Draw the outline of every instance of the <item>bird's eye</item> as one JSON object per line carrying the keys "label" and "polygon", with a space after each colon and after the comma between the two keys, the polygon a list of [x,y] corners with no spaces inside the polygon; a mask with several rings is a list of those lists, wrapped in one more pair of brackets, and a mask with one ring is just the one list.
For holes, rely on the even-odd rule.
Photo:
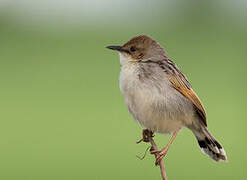
{"label": "bird's eye", "polygon": [[136,48],[132,46],[130,48],[131,53],[132,52],[136,51]]}

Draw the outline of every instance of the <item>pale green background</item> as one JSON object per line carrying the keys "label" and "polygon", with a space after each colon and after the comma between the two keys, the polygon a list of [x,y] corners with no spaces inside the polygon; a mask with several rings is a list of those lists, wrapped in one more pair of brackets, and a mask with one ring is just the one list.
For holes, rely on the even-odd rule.
{"label": "pale green background", "polygon": [[[247,86],[246,82],[247,72],[247,24],[246,1],[216,1],[118,1],[74,1],[54,1],[50,5],[48,0],[43,4],[39,1],[4,1],[0,3],[0,131],[0,179],[7,180],[59,180],[96,179],[160,179],[159,168],[154,166],[154,157],[149,155],[142,161],[136,158],[136,155],[142,155],[148,144],[135,144],[136,139],[141,137],[141,128],[133,121],[126,108],[118,84],[120,65],[117,53],[107,50],[105,46],[122,44],[134,35],[147,34],[158,40],[166,49],[169,55],[178,65],[191,81],[193,87],[203,102],[207,111],[209,128],[213,135],[224,145],[229,159],[229,163],[216,163],[201,153],[196,141],[191,132],[185,129],[179,134],[165,159],[169,180],[182,179],[219,180],[246,179],[246,157],[247,95]],[[168,142],[169,136],[158,135],[154,136],[160,147]]]}

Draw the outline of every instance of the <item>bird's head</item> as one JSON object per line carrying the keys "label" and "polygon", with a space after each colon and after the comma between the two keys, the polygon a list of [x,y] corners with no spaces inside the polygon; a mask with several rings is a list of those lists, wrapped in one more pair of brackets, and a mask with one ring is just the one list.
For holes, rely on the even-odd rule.
{"label": "bird's head", "polygon": [[138,35],[140,36],[136,36],[131,39],[123,45],[121,46],[109,46],[106,48],[119,51],[121,60],[122,62],[120,63],[131,62],[140,62],[147,61],[151,59],[154,59],[159,60],[167,56],[163,48],[159,45],[157,41],[154,40],[148,36],[144,35]]}

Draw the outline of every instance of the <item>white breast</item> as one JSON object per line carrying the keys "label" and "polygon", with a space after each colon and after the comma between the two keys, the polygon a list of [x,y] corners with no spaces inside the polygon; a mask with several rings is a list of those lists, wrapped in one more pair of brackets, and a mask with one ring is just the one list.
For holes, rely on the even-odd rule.
{"label": "white breast", "polygon": [[124,97],[127,106],[129,111],[137,122],[144,127],[149,129],[155,132],[164,133],[171,133],[185,125],[191,123],[192,118],[192,114],[193,107],[191,103],[172,87],[167,79],[163,78],[161,79],[157,78],[157,82],[155,81],[144,82],[140,80],[138,75],[140,71],[137,64],[132,62],[128,62],[123,56],[120,56],[120,59],[122,66],[120,74],[120,89]]}

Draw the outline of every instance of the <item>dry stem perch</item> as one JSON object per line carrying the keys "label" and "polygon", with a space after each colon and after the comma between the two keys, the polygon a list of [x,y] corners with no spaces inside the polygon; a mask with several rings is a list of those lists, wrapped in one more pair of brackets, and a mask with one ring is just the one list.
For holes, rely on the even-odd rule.
{"label": "dry stem perch", "polygon": [[[144,142],[150,142],[151,145],[150,152],[153,151],[154,151],[158,150],[158,146],[156,144],[153,139],[153,132],[152,132],[147,129],[143,130],[143,138],[140,140],[136,142],[139,143],[143,141]],[[166,172],[165,167],[165,165],[163,161],[162,160],[157,164],[160,166],[161,176],[163,180],[167,180]],[[154,154],[156,158],[157,158],[157,154]]]}

